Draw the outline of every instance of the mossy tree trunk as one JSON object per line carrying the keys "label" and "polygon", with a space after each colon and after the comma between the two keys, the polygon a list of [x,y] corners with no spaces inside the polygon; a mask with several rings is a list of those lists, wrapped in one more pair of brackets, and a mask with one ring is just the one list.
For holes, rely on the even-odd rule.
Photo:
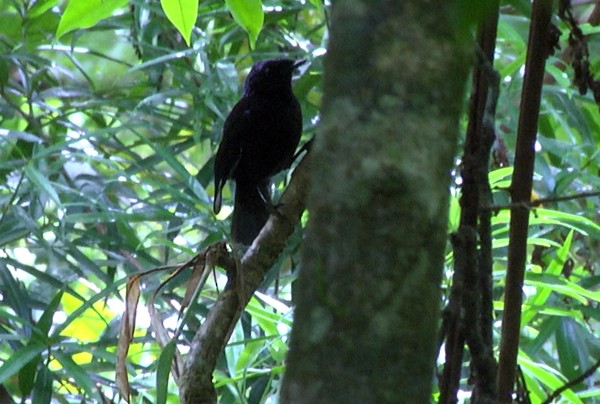
{"label": "mossy tree trunk", "polygon": [[440,312],[440,285],[447,234],[448,193],[466,76],[471,61],[454,32],[456,1],[337,1],[333,8],[331,38],[325,68],[323,119],[313,152],[314,161],[308,204],[310,219],[298,289],[297,307],[287,371],[282,390],[282,403],[359,403],[407,402],[424,403],[430,401]]}

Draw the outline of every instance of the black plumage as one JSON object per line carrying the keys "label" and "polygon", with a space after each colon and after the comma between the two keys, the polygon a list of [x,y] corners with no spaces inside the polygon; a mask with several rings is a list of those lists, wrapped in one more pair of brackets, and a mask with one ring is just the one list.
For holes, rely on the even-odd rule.
{"label": "black plumage", "polygon": [[245,81],[243,95],[228,116],[224,124],[223,135],[216,156],[214,169],[215,181],[214,212],[219,213],[222,203],[222,190],[227,180],[232,179],[236,182],[236,186],[232,224],[232,240],[249,246],[267,221],[271,207],[270,180],[273,175],[290,166],[301,135],[302,127],[302,117],[300,105],[292,90],[291,82],[294,69],[303,63],[287,59],[262,61],[255,64]]}

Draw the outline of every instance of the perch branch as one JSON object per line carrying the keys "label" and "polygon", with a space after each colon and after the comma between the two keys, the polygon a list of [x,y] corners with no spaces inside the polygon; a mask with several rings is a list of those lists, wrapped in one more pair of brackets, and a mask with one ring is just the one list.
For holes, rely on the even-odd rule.
{"label": "perch branch", "polygon": [[[236,276],[230,276],[226,286],[193,338],[189,353],[185,363],[180,386],[180,400],[184,404],[216,403],[217,399],[216,391],[212,382],[212,375],[215,368],[217,359],[224,349],[232,329],[238,320],[243,309],[261,283],[265,275],[276,261],[294,230],[305,208],[305,202],[308,185],[310,154],[306,154],[295,170],[290,182],[282,197],[276,213],[272,213],[267,223],[240,261],[235,270],[243,272],[243,276],[238,277],[244,284],[240,286],[235,284]],[[232,266],[231,260],[228,261],[228,274]],[[239,301],[241,296],[245,301]]]}

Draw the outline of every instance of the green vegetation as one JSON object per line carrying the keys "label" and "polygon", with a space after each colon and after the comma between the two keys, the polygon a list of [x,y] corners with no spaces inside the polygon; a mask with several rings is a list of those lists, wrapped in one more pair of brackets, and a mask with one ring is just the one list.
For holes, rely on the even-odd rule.
{"label": "green vegetation", "polygon": [[[0,388],[18,402],[74,402],[122,400],[115,381],[118,333],[125,308],[125,285],[130,275],[155,268],[164,269],[143,277],[136,331],[126,361],[133,403],[179,402],[177,385],[169,371],[173,343],[163,350],[152,332],[147,304],[159,285],[179,266],[213,243],[228,238],[231,194],[226,186],[224,208],[217,218],[212,211],[212,165],[225,117],[239,96],[244,76],[257,59],[284,57],[309,59],[309,67],[299,74],[293,86],[304,112],[304,142],[316,134],[328,33],[328,8],[317,1],[273,1],[251,2],[209,0],[200,2],[192,28],[189,19],[196,1],[162,2],[183,4],[190,13],[165,14],[157,1],[86,1],[96,8],[75,8],[82,1],[10,0],[0,3]],[[539,403],[568,381],[576,378],[600,360],[600,197],[600,113],[591,91],[582,95],[573,81],[567,25],[555,16],[552,21],[561,30],[559,51],[548,59],[543,88],[532,199],[545,198],[541,206],[531,209],[519,363],[532,403]],[[213,376],[222,403],[275,403],[283,375],[293,315],[293,282],[300,264],[301,229],[297,229],[238,322]],[[496,143],[489,177],[496,206],[510,204],[509,196],[531,8],[529,1],[515,0],[501,4],[495,66],[501,77],[495,129],[502,142]],[[193,271],[185,269],[162,288],[153,305],[171,336],[178,333],[177,348],[183,354],[226,282],[226,273],[217,267],[180,317],[180,309]],[[494,345],[498,346],[502,318],[510,212],[501,208],[492,214],[494,302]],[[589,40],[591,72],[600,72],[598,22],[592,19],[598,5],[583,1],[573,12]],[[598,372],[561,393],[563,402],[594,402],[600,399]],[[449,233],[457,229],[460,214],[460,151],[458,156],[449,219]],[[444,304],[449,296],[454,262],[449,242],[443,282]],[[469,355],[464,356],[459,398],[469,397]],[[289,178],[285,172],[275,178],[274,200],[278,200]],[[439,358],[440,373],[445,359]]]}

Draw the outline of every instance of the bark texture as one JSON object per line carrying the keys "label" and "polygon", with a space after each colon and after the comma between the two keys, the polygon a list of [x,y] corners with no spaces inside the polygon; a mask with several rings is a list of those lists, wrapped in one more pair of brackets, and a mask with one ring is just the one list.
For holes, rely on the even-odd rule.
{"label": "bark texture", "polygon": [[380,403],[391,402],[422,403],[430,401],[440,310],[440,284],[447,233],[448,190],[458,131],[458,123],[467,71],[471,61],[453,32],[455,2],[422,1],[358,1],[336,2],[333,9],[331,39],[325,66],[323,121],[315,143],[308,206],[311,215],[303,255],[303,266],[299,281],[297,307],[287,371],[281,397],[284,403]]}

